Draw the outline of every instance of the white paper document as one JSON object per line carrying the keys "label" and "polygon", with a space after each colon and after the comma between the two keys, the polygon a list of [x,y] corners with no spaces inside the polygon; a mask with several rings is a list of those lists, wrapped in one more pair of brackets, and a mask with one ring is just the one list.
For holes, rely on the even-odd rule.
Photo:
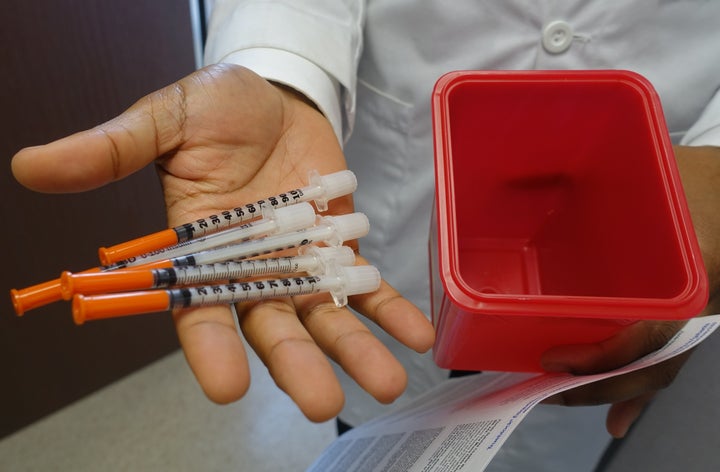
{"label": "white paper document", "polygon": [[451,379],[404,406],[349,431],[332,442],[307,472],[341,471],[346,472],[467,472],[484,470],[505,441],[532,408],[549,396],[569,389],[657,364],[696,346],[714,331],[720,323],[720,315],[693,318],[662,348],[622,368],[601,374],[584,376],[550,373],[484,373],[480,375]]}

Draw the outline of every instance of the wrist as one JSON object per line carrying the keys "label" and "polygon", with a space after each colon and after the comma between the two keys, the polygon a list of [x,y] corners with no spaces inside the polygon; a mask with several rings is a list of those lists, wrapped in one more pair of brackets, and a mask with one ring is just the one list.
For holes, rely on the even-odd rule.
{"label": "wrist", "polygon": [[343,119],[341,103],[341,88],[339,82],[317,65],[302,57],[288,51],[269,48],[252,48],[236,51],[223,58],[223,62],[238,64],[246,67],[275,85],[282,85],[289,89],[299,92],[312,102],[314,107],[321,112],[330,123],[339,142],[343,143]]}
{"label": "wrist", "polygon": [[269,82],[274,86],[279,89],[282,94],[288,99],[292,101],[297,101],[303,103],[308,106],[312,108],[325,116],[322,112],[317,104],[306,95],[300,91],[294,88],[287,85],[270,80]]}

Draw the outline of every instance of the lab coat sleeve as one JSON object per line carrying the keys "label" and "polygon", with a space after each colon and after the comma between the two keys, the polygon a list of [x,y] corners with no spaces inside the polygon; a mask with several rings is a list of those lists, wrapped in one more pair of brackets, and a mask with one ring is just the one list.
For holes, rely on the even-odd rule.
{"label": "lab coat sleeve", "polygon": [[341,144],[349,135],[354,121],[357,66],[362,49],[362,32],[365,10],[365,0],[310,0],[299,2],[292,0],[217,0],[214,5],[209,25],[204,63],[208,64],[224,62],[243,65],[269,80],[288,85],[304,94],[314,102],[330,121]]}
{"label": "lab coat sleeve", "polygon": [[698,120],[694,123],[681,140],[680,144],[694,146],[720,146],[720,90],[716,92],[714,97],[706,107]]}

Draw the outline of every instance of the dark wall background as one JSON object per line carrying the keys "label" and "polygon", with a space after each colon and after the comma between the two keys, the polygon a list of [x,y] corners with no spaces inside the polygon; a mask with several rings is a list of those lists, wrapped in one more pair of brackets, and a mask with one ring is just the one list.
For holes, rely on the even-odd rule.
{"label": "dark wall background", "polygon": [[15,316],[8,294],[11,288],[21,288],[55,278],[63,270],[80,270],[98,265],[97,247],[111,245],[164,228],[166,223],[159,184],[152,166],[123,181],[93,192],[71,195],[39,195],[25,189],[13,180],[8,162],[21,147],[41,144],[100,123],[118,114],[140,97],[191,72],[195,68],[189,8],[187,0],[33,0],[4,0],[0,8],[3,26],[0,30],[0,157],[5,160],[0,170],[0,209],[3,267],[0,290],[0,438],[178,348],[171,317],[167,313],[88,323],[77,328],[72,321],[69,304],[62,302],[34,310],[19,318]]}

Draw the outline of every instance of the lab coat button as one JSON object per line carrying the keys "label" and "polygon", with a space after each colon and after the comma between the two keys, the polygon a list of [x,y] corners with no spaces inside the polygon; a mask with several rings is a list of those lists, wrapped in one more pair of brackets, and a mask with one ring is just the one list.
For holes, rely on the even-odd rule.
{"label": "lab coat button", "polygon": [[548,52],[554,54],[558,54],[567,50],[570,46],[573,39],[573,32],[572,27],[566,22],[561,20],[557,20],[549,23],[544,27],[542,35],[542,44],[544,49]]}

